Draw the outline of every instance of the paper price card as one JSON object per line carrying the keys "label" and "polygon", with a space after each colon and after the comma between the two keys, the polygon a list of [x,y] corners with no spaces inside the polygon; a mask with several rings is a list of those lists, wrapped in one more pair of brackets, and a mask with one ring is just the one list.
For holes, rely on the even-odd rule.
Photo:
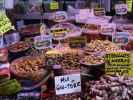
{"label": "paper price card", "polygon": [[114,33],[115,35],[116,29],[116,24],[112,23],[108,23],[106,24],[102,24],[101,27],[101,34],[106,35],[111,35],[111,37]]}
{"label": "paper price card", "polygon": [[106,54],[105,59],[105,70],[106,74],[112,74],[110,75],[116,74],[123,75],[127,74],[125,75],[129,75],[130,71],[130,53],[128,52],[111,52],[113,53]]}
{"label": "paper price card", "polygon": [[66,12],[64,11],[58,11],[53,14],[54,17],[53,18],[55,22],[63,22],[67,21],[68,17]]}
{"label": "paper price card", "polygon": [[34,47],[37,49],[41,49],[52,48],[52,37],[49,35],[42,35],[40,36],[36,36],[34,39]]}
{"label": "paper price card", "polygon": [[89,9],[80,9],[78,14],[76,14],[76,22],[80,22],[79,23],[83,21],[83,22],[87,20],[88,18],[93,17],[94,17],[94,13]]}
{"label": "paper price card", "polygon": [[65,38],[65,37],[68,32],[69,31],[65,28],[52,28],[50,31],[54,39],[60,40]]}
{"label": "paper price card", "polygon": [[50,10],[55,10],[59,9],[59,3],[56,1],[52,1],[50,4]]}
{"label": "paper price card", "polygon": [[104,16],[105,14],[105,8],[94,8],[94,15],[97,16]]}
{"label": "paper price card", "polygon": [[115,7],[116,14],[120,15],[124,15],[127,14],[128,8],[127,4],[116,4]]}
{"label": "paper price card", "polygon": [[112,39],[113,37],[112,41],[113,39],[113,42],[119,45],[123,45],[127,43],[128,43],[129,37],[129,33],[127,32],[117,32],[113,35]]}
{"label": "paper price card", "polygon": [[133,6],[132,2],[133,4],[133,0],[126,0],[126,2],[128,6],[128,12],[131,12],[132,10],[132,4]]}
{"label": "paper price card", "polygon": [[85,47],[85,46],[87,42],[87,41],[86,37],[80,36],[78,37],[74,37],[69,39],[69,44],[71,48],[81,48]]}
{"label": "paper price card", "polygon": [[55,78],[55,87],[56,95],[67,94],[81,92],[81,81],[80,74],[69,74],[71,75],[57,76]]}

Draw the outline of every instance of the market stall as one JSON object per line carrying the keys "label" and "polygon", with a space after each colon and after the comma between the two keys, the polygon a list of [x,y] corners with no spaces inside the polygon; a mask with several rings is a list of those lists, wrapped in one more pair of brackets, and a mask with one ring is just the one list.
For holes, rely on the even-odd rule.
{"label": "market stall", "polygon": [[[30,5],[30,7],[24,9],[23,13],[17,13],[23,9],[18,9],[12,10],[12,16],[14,16],[13,23],[9,22],[12,21],[9,17],[11,13],[8,16],[3,9],[0,12],[0,80],[0,100],[133,100],[133,34],[133,27],[132,23],[125,24],[112,20],[112,16],[106,16],[107,8],[96,6],[92,8],[87,8],[81,7],[82,9],[70,6],[68,7],[67,11],[59,11],[64,9],[62,7],[64,2],[52,1],[45,7],[48,7],[47,11],[41,8],[40,2],[36,5]],[[129,5],[125,3],[119,3],[115,5],[116,15],[120,16],[121,20],[125,20],[125,16],[128,12]],[[17,6],[27,1],[14,5]],[[30,21],[28,22],[25,25],[25,21]],[[77,0],[77,4],[81,3]],[[22,8],[22,5],[18,7]],[[11,9],[9,7],[7,10]],[[37,21],[33,22],[37,19]]]}

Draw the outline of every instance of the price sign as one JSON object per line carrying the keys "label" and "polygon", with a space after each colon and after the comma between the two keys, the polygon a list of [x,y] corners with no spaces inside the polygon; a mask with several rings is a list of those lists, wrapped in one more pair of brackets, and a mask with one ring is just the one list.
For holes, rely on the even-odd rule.
{"label": "price sign", "polygon": [[128,6],[128,12],[131,12],[132,10],[132,6],[133,0],[126,0],[126,2]]}
{"label": "price sign", "polygon": [[41,49],[52,48],[52,37],[49,35],[42,35],[40,36],[36,36],[34,39],[34,47],[37,49]]}
{"label": "price sign", "polygon": [[69,39],[69,44],[71,48],[81,48],[85,47],[86,43],[87,43],[87,39],[85,37],[81,36],[79,37],[74,37]]}
{"label": "price sign", "polygon": [[55,1],[52,1],[50,4],[50,10],[55,10],[59,9],[59,3]]}
{"label": "price sign", "polygon": [[124,15],[127,14],[128,8],[127,4],[116,4],[115,7],[116,14],[120,15]]}
{"label": "price sign", "polygon": [[86,24],[82,23],[81,25],[80,23],[82,30],[83,33],[86,33],[89,34],[87,33],[92,34],[99,34],[99,33],[101,29],[101,25],[99,25],[91,23]]}
{"label": "price sign", "polygon": [[127,32],[116,32],[113,36],[113,42],[119,44],[119,45],[123,45],[127,43],[128,43],[129,37],[129,33]]}
{"label": "price sign", "polygon": [[105,59],[106,65],[105,70],[106,74],[111,74],[111,75],[115,74],[124,75],[124,74],[129,75],[130,67],[130,53],[128,52],[111,52],[113,53],[106,54]]}
{"label": "price sign", "polygon": [[85,20],[85,21],[90,17],[94,17],[94,13],[89,9],[80,9],[78,14],[76,14],[76,22],[81,22]]}
{"label": "price sign", "polygon": [[51,33],[54,39],[59,40],[64,39],[68,31],[66,28],[52,28],[51,31]]}
{"label": "price sign", "polygon": [[64,11],[58,11],[54,13],[54,17],[53,18],[55,22],[63,22],[67,21],[68,17],[66,12]]}
{"label": "price sign", "polygon": [[55,87],[56,95],[67,94],[79,92],[81,92],[81,81],[80,74],[71,74],[71,75],[57,76],[55,78]]}
{"label": "price sign", "polygon": [[105,8],[95,8],[94,11],[94,15],[97,16],[104,16],[105,14]]}
{"label": "price sign", "polygon": [[116,29],[116,24],[112,23],[108,23],[106,24],[102,24],[101,27],[101,34],[106,35],[111,35],[111,37],[114,33],[115,35]]}
{"label": "price sign", "polygon": [[13,32],[15,33],[5,35],[6,45],[9,46],[16,43],[20,41],[20,37],[18,32]]}

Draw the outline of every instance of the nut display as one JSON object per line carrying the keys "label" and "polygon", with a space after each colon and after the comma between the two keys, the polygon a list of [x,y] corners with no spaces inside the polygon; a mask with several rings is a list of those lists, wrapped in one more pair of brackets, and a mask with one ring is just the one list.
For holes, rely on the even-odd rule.
{"label": "nut display", "polygon": [[84,56],[84,57],[81,62],[84,64],[89,65],[93,65],[100,64],[104,63],[104,59],[101,57],[99,57],[94,55],[90,55],[88,56]]}
{"label": "nut display", "polygon": [[25,36],[31,35],[32,34],[36,34],[40,32],[40,26],[42,25],[38,24],[30,24],[32,25],[28,25],[20,29],[21,34]]}
{"label": "nut display", "polygon": [[9,49],[9,51],[15,53],[24,51],[30,48],[30,47],[29,43],[27,43],[23,41],[19,42],[10,46]]}
{"label": "nut display", "polygon": [[92,99],[97,100],[132,100],[133,98],[133,78],[129,77],[119,76],[106,76],[108,75],[101,77],[101,79],[97,81],[90,81],[85,83],[85,87],[87,88],[84,88],[86,93],[84,94],[86,98],[91,98],[88,100],[94,100]]}
{"label": "nut display", "polygon": [[72,70],[80,69],[80,62],[79,64],[80,56],[77,54],[73,54],[67,53],[69,54],[64,54],[62,60],[62,62],[60,62],[63,68],[63,69]]}
{"label": "nut display", "polygon": [[56,100],[83,100],[81,98],[81,94],[80,93],[76,93],[74,94],[70,94],[66,95],[68,94],[64,95],[56,96]]}
{"label": "nut display", "polygon": [[25,57],[24,57],[14,60],[11,64],[11,69],[13,73],[17,76],[24,77],[24,78],[30,75],[32,76],[32,75],[36,76],[34,75],[39,75],[41,73],[45,73],[44,64],[44,59],[43,58],[38,56],[35,57],[29,56]]}
{"label": "nut display", "polygon": [[93,52],[98,52],[96,51],[101,52],[108,52],[120,50],[119,47],[118,47],[113,43],[107,40],[103,41],[104,40],[93,40],[88,44],[87,45],[87,46],[85,50],[86,53]]}

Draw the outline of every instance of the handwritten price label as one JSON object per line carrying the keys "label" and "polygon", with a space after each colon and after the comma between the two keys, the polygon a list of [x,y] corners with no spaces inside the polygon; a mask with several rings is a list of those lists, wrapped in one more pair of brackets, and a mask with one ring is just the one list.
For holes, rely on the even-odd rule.
{"label": "handwritten price label", "polygon": [[124,15],[127,14],[128,8],[127,4],[116,4],[115,7],[116,14],[120,15]]}
{"label": "handwritten price label", "polygon": [[40,36],[36,36],[34,39],[34,45],[36,49],[41,49],[52,48],[52,37],[49,35],[42,35]]}
{"label": "handwritten price label", "polygon": [[81,92],[81,81],[80,74],[73,74],[69,75],[59,76],[55,77],[55,85],[56,95],[67,94],[79,92]]}
{"label": "handwritten price label", "polygon": [[52,35],[54,39],[59,40],[64,39],[68,31],[66,28],[53,28],[50,30]]}

